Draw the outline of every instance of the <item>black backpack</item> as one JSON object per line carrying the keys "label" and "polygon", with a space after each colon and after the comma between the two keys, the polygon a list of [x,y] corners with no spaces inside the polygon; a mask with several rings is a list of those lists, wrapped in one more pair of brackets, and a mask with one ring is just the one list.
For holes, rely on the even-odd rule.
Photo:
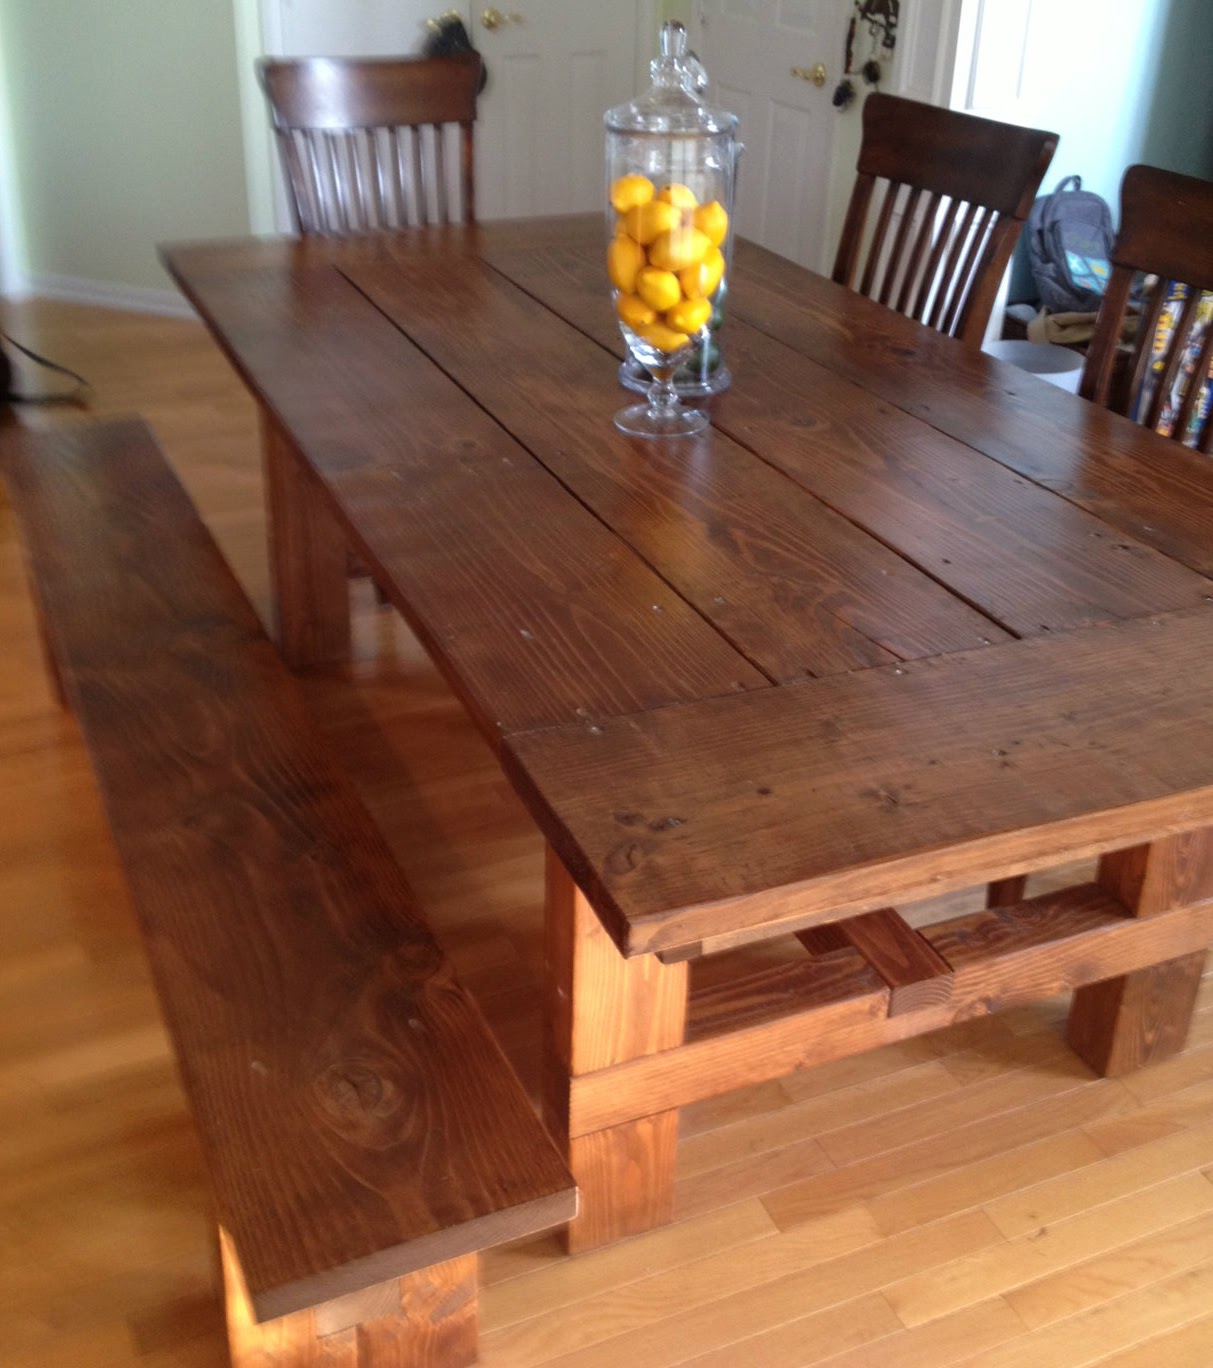
{"label": "black backpack", "polygon": [[1112,216],[1109,206],[1099,195],[1082,190],[1081,176],[1075,175],[1063,179],[1052,193],[1038,198],[1030,211],[1025,230],[1027,256],[1043,308],[1051,312],[1097,312],[1107,283],[1114,240]]}

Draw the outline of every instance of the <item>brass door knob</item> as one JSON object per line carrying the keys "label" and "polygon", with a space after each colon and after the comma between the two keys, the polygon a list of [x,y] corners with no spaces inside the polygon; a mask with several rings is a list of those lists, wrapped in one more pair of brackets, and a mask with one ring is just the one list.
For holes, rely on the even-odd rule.
{"label": "brass door knob", "polygon": [[517,13],[503,13],[494,8],[487,8],[482,12],[480,21],[482,26],[489,31],[493,31],[506,24],[521,24],[525,22],[523,16]]}
{"label": "brass door knob", "polygon": [[827,80],[827,70],[824,63],[819,62],[810,67],[793,67],[790,72],[792,76],[809,82],[820,88],[824,86]]}

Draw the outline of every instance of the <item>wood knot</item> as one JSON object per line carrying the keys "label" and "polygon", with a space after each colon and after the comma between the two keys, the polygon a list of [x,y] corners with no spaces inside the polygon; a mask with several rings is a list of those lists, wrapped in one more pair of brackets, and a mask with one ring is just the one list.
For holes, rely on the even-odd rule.
{"label": "wood knot", "polygon": [[326,1068],[315,1079],[314,1088],[322,1109],[339,1130],[360,1129],[368,1119],[389,1116],[399,1107],[399,1093],[391,1081],[370,1065],[353,1061],[341,1061]]}

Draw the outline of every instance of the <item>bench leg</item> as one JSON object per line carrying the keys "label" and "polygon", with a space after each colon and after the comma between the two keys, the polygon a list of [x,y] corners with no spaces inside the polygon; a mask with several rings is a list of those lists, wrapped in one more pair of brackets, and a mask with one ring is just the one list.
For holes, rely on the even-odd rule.
{"label": "bench leg", "polygon": [[[1113,1077],[1174,1054],[1185,1044],[1206,955],[1201,952],[1083,987],[1076,991],[1069,1021],[1069,1043],[1096,1072]],[[1098,878],[1135,916],[1143,917],[1213,897],[1213,829],[1163,839],[1105,856],[1100,863]]]}
{"label": "bench leg", "polygon": [[478,1359],[477,1255],[464,1256],[320,1305],[258,1324],[254,1320],[232,1244],[222,1230],[220,1234],[231,1368],[370,1368],[467,1368]]}
{"label": "bench leg", "polygon": [[345,537],[314,482],[307,475],[292,444],[268,415],[262,414],[263,449],[270,538],[269,556],[276,616],[275,635],[284,658],[293,668],[347,658],[350,650],[350,617],[348,575],[348,549]]}
{"label": "bench leg", "polygon": [[546,1121],[553,1135],[567,1140],[570,1166],[579,1188],[579,1213],[566,1232],[569,1252],[586,1250],[673,1220],[674,1175],[678,1130],[678,1108],[644,1115],[592,1134],[570,1135],[567,1080],[681,1044],[685,1025],[688,975],[686,964],[665,965],[652,956],[624,958],[557,857],[549,849],[547,871],[547,1060],[553,1073],[545,1090]]}

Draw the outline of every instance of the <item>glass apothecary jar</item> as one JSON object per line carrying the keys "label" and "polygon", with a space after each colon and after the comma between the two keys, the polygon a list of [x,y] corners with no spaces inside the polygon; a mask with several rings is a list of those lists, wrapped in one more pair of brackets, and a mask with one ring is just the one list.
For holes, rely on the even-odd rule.
{"label": "glass apothecary jar", "polygon": [[679,405],[679,396],[696,397],[718,392],[731,382],[721,351],[721,327],[731,265],[732,226],[738,145],[736,116],[706,103],[703,92],[706,82],[701,65],[687,52],[685,26],[673,20],[661,28],[660,56],[651,63],[652,85],[643,95],[606,113],[607,265],[614,306],[629,353],[619,373],[629,387],[648,391],[649,403],[624,410],[616,418],[618,427],[638,435],[675,435],[704,427],[707,416]]}

